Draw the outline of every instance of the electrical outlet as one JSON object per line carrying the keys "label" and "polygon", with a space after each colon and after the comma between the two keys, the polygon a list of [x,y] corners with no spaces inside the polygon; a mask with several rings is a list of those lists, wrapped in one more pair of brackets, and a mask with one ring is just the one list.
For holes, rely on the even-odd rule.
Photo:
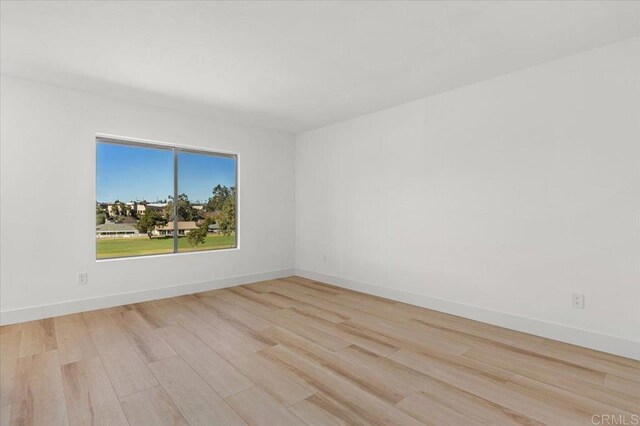
{"label": "electrical outlet", "polygon": [[572,298],[572,307],[575,309],[584,309],[585,307],[585,297],[584,293],[573,293]]}
{"label": "electrical outlet", "polygon": [[84,285],[88,284],[88,277],[86,272],[79,272],[77,275],[77,281],[78,285]]}

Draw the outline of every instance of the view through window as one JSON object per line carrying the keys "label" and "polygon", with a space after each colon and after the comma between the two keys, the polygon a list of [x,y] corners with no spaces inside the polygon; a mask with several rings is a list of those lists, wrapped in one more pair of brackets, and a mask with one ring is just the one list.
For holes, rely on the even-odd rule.
{"label": "view through window", "polygon": [[100,259],[232,248],[237,247],[237,157],[233,155],[101,138],[97,138],[96,185],[96,257]]}

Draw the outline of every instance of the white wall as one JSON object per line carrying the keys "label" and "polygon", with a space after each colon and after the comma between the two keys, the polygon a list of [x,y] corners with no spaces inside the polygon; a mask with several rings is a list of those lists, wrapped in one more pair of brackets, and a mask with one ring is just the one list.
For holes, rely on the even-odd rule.
{"label": "white wall", "polygon": [[[3,323],[177,294],[293,273],[294,260],[294,136],[255,128],[221,123],[168,110],[141,105],[3,76],[1,80],[1,173],[0,306]],[[239,152],[240,156],[240,249],[236,250],[99,262],[95,261],[95,133],[101,133]],[[80,287],[76,283],[77,271],[88,271],[89,285]]]}
{"label": "white wall", "polygon": [[[640,358],[640,39],[636,39],[525,70],[299,135],[296,150],[296,265],[299,274],[547,336]],[[571,309],[571,293],[586,293],[586,310]]]}

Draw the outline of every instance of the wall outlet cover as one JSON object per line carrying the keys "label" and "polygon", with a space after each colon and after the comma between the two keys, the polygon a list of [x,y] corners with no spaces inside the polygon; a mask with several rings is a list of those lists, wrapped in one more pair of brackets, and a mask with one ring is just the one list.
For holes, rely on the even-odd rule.
{"label": "wall outlet cover", "polygon": [[572,307],[576,309],[584,309],[585,305],[585,298],[584,293],[573,293],[572,298]]}
{"label": "wall outlet cover", "polygon": [[86,272],[79,272],[77,275],[77,281],[78,285],[84,285],[88,284],[88,277]]}

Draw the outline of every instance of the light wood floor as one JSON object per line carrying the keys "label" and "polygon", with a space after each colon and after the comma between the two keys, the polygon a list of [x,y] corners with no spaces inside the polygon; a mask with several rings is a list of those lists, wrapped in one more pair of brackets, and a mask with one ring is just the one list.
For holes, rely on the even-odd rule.
{"label": "light wood floor", "polygon": [[387,425],[430,424],[466,425],[477,424],[592,424],[592,415],[625,415],[628,422],[640,413],[640,362],[512,331],[299,278],[294,277],[208,292],[1,327],[1,424],[79,425],[98,424],[125,425],[198,424],[206,425],[369,424]]}

